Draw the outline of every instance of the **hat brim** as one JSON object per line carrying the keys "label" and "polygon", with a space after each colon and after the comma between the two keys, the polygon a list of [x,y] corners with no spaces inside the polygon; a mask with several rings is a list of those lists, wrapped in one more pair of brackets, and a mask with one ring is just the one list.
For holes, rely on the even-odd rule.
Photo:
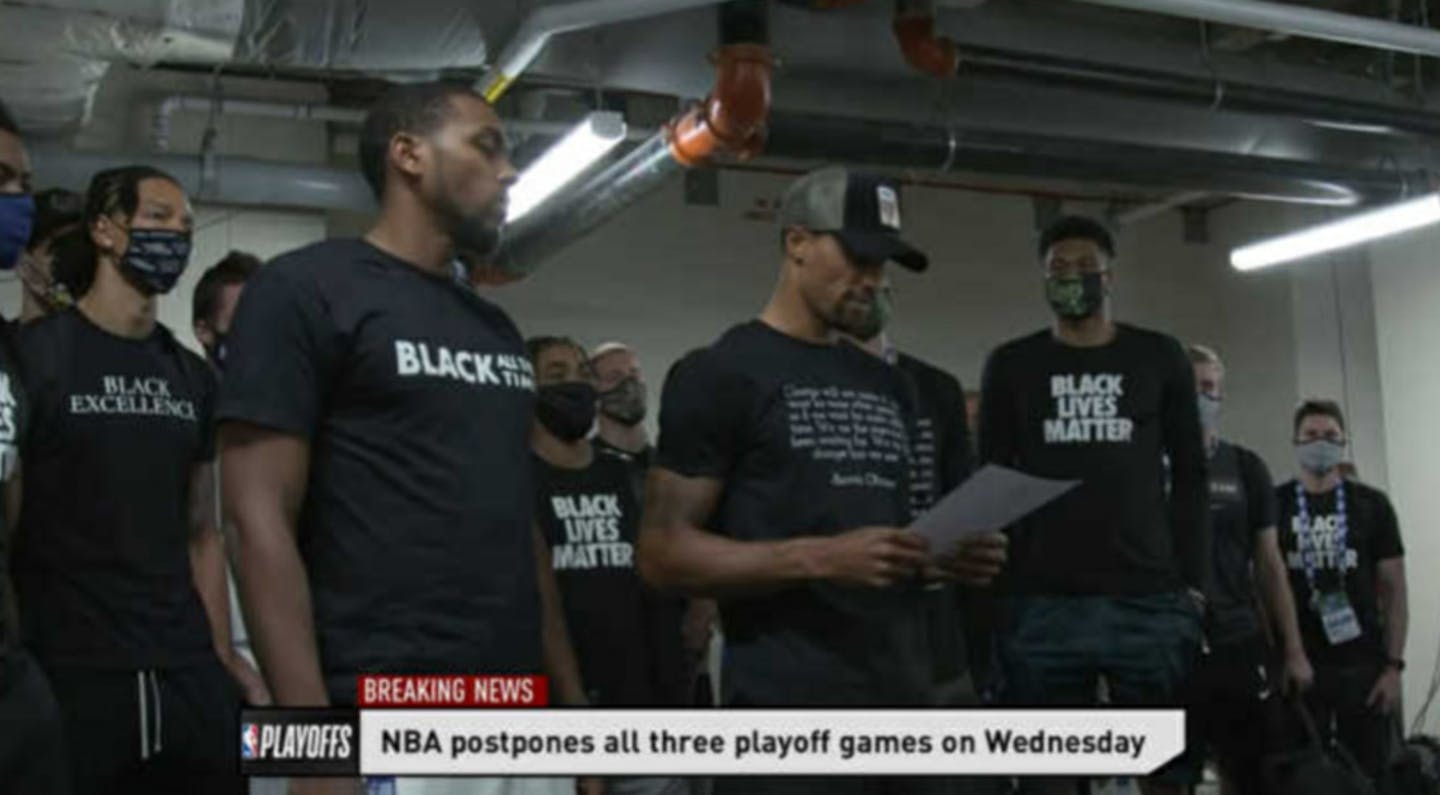
{"label": "hat brim", "polygon": [[915,272],[923,272],[929,267],[929,257],[903,240],[898,235],[875,231],[842,230],[833,233],[850,255],[858,261],[875,263],[891,261]]}

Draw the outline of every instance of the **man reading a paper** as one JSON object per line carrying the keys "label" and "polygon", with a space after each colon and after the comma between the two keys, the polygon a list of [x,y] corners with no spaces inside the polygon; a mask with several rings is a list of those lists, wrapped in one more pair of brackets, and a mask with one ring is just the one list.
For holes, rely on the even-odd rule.
{"label": "man reading a paper", "polygon": [[[1112,320],[1110,296],[1115,248],[1110,234],[1094,220],[1064,217],[1046,230],[1040,243],[1045,293],[1056,319],[1052,327],[1006,344],[991,354],[984,372],[979,438],[981,459],[1047,478],[1082,481],[1079,487],[1011,527],[1012,559],[1002,589],[1006,596],[997,634],[1004,700],[1017,705],[1080,705],[1093,703],[1102,680],[1113,703],[1134,706],[1174,706],[1199,649],[1203,585],[1207,568],[1208,516],[1206,466],[1191,365],[1178,342],[1168,336]],[[1145,793],[1183,792],[1175,770],[1142,783]],[[1051,781],[1033,791],[1068,792],[1070,783]]]}
{"label": "man reading a paper", "polygon": [[[725,705],[920,705],[928,702],[931,687],[922,598],[923,578],[944,574],[977,583],[989,582],[1003,562],[1005,540],[998,534],[970,540],[960,549],[928,549],[924,538],[900,528],[909,522],[910,398],[898,371],[836,336],[866,322],[873,311],[887,260],[920,272],[928,258],[900,238],[899,187],[874,177],[829,167],[805,176],[788,190],[780,211],[784,259],[775,291],[758,319],[733,327],[711,346],[692,352],[673,366],[663,389],[657,462],[649,477],[638,552],[640,571],[651,584],[719,598],[727,644],[722,686]],[[721,780],[715,792],[783,793],[914,792],[917,782],[895,779],[889,785],[861,780]]]}

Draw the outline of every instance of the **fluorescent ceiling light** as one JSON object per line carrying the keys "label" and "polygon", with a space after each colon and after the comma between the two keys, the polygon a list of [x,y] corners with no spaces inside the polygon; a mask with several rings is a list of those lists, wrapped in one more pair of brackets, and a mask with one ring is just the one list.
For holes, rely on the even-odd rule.
{"label": "fluorescent ceiling light", "polygon": [[529,212],[582,173],[625,138],[626,125],[622,116],[614,112],[593,112],[567,133],[520,174],[519,179],[509,190],[507,221],[513,221]]}
{"label": "fluorescent ceiling light", "polygon": [[1440,222],[1440,194],[1429,195],[1354,215],[1289,234],[1251,244],[1232,250],[1230,260],[1233,267],[1241,271],[1252,270],[1356,245]]}

